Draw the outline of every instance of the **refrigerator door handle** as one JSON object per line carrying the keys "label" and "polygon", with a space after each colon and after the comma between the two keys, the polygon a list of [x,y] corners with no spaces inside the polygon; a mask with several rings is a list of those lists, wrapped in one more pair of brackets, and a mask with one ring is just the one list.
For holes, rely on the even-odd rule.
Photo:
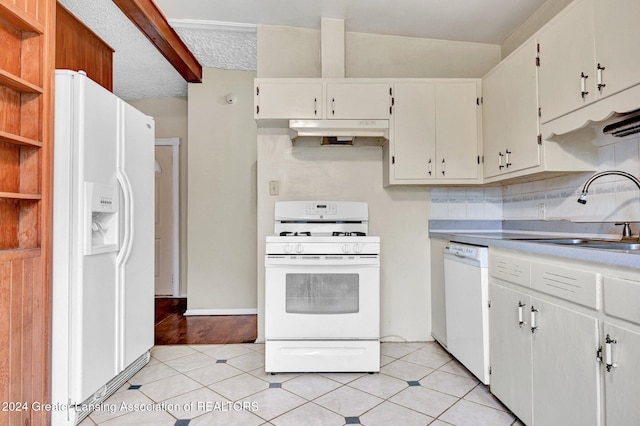
{"label": "refrigerator door handle", "polygon": [[133,225],[134,209],[132,194],[133,193],[130,182],[126,174],[119,169],[117,172],[117,179],[120,186],[122,188],[124,204],[123,208],[124,218],[124,236],[121,250],[119,252],[116,260],[119,265],[125,264],[128,260],[130,256],[132,248],[132,244],[134,237],[134,229]]}

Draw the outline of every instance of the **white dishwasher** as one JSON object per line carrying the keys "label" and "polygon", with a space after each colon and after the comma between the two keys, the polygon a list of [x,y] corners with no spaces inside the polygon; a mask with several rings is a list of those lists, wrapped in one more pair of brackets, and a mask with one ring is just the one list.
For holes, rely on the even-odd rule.
{"label": "white dishwasher", "polygon": [[485,384],[489,384],[488,287],[488,248],[451,242],[444,249],[445,315],[446,319],[447,350],[472,373]]}

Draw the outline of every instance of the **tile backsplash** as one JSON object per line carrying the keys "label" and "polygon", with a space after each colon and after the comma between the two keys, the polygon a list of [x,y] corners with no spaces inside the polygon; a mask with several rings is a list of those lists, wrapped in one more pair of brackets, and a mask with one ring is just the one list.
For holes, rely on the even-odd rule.
{"label": "tile backsplash", "polygon": [[503,213],[503,191],[501,187],[473,188],[442,187],[431,189],[431,219],[502,219]]}
{"label": "tile backsplash", "polygon": [[[607,176],[597,179],[590,187],[586,206],[576,202],[586,181],[593,173],[580,173],[531,182],[508,185],[501,188],[435,188],[431,190],[431,219],[456,218],[467,219],[544,220],[558,220],[562,219],[583,222],[640,221],[640,192],[633,182],[621,176]],[[598,147],[598,161],[596,172],[608,170],[621,170],[640,177],[640,135],[633,135],[624,139],[603,136],[595,141],[585,141],[585,143],[595,143]]]}

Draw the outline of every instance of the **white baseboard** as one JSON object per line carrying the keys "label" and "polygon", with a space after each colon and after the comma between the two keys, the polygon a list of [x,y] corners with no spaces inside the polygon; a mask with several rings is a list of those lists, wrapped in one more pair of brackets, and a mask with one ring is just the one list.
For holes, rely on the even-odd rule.
{"label": "white baseboard", "polygon": [[257,314],[257,308],[249,308],[247,309],[189,309],[183,314],[186,316],[195,316],[228,315],[252,315]]}

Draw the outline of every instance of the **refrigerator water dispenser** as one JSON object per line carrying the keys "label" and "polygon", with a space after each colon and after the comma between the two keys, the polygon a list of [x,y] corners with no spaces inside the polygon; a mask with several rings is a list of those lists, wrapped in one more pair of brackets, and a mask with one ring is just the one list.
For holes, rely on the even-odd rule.
{"label": "refrigerator water dispenser", "polygon": [[111,252],[119,251],[118,214],[118,187],[114,185],[108,185],[91,182],[85,182],[85,255],[90,255]]}

